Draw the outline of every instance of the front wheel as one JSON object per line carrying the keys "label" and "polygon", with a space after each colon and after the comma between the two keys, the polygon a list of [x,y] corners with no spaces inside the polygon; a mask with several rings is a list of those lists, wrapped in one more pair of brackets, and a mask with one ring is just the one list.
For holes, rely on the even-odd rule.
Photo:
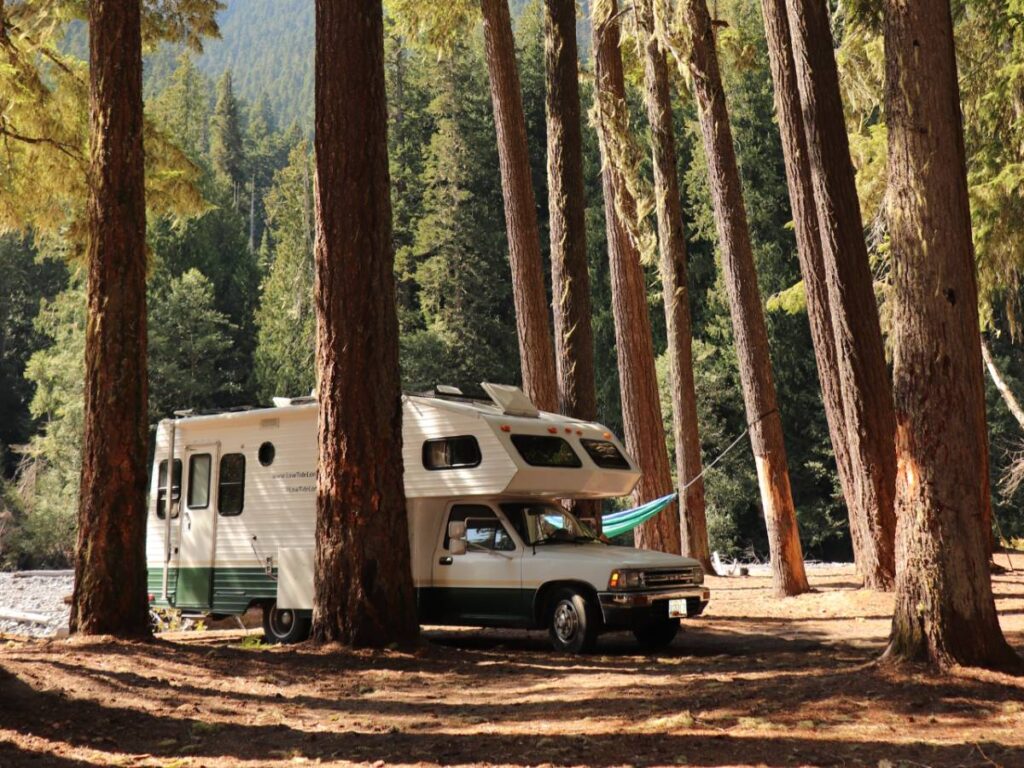
{"label": "front wheel", "polygon": [[275,602],[263,606],[263,626],[265,640],[270,643],[283,644],[294,644],[308,639],[311,625],[311,618],[291,609],[282,609],[277,607]]}
{"label": "front wheel", "polygon": [[600,619],[596,607],[584,596],[570,587],[558,591],[553,597],[549,614],[549,633],[553,647],[558,651],[572,653],[589,653],[596,644]]}
{"label": "front wheel", "polygon": [[670,645],[676,636],[680,628],[680,623],[678,619],[666,618],[662,618],[637,626],[632,632],[640,645],[646,650],[660,650]]}

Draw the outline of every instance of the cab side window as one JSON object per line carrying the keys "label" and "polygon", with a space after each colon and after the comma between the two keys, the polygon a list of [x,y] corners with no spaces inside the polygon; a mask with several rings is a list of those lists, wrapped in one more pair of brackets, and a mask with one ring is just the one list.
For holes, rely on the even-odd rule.
{"label": "cab side window", "polygon": [[[467,540],[470,546],[470,551],[483,549],[497,551],[514,551],[516,546],[511,536],[491,508],[483,505],[459,505],[452,507],[447,522],[464,521],[467,527]],[[446,523],[444,546],[448,550],[450,540],[447,531],[448,527]]]}

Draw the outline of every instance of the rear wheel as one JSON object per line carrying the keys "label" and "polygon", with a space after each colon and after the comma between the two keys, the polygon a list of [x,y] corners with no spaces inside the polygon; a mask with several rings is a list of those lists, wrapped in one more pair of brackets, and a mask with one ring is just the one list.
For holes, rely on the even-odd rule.
{"label": "rear wheel", "polygon": [[581,593],[571,588],[564,588],[554,594],[550,604],[549,619],[549,635],[555,650],[570,653],[587,653],[593,650],[598,634],[600,619],[596,606]]}
{"label": "rear wheel", "polygon": [[660,618],[643,624],[634,628],[633,633],[639,644],[646,650],[660,650],[670,645],[676,636],[680,628],[680,623],[678,619],[670,618]]}
{"label": "rear wheel", "polygon": [[282,609],[277,607],[276,602],[263,605],[263,626],[265,640],[270,643],[291,644],[304,641],[309,637],[311,621],[309,617],[291,609]]}

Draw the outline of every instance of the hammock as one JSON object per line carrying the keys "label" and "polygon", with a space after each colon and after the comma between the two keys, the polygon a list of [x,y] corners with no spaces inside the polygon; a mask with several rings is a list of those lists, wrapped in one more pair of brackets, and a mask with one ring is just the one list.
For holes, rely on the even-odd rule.
{"label": "hammock", "polygon": [[660,512],[678,497],[678,492],[673,493],[646,503],[638,507],[602,516],[602,532],[606,537],[611,538],[631,530]]}

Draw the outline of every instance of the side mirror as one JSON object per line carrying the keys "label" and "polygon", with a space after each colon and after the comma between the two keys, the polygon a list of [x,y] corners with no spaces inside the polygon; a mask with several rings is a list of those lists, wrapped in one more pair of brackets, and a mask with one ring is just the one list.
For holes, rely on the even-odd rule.
{"label": "side mirror", "polygon": [[468,548],[466,537],[467,530],[465,521],[451,521],[448,526],[449,552],[453,555],[462,555],[466,553]]}

